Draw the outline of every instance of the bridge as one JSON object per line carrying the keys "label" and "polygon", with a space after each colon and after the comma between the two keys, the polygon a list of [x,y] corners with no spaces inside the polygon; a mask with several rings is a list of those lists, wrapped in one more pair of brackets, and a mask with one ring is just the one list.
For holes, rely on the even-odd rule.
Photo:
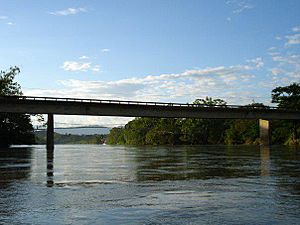
{"label": "bridge", "polygon": [[263,144],[269,145],[269,119],[279,119],[300,120],[300,111],[292,110],[283,108],[267,106],[251,106],[229,105],[216,105],[194,104],[171,103],[159,102],[126,101],[112,100],[87,99],[69,98],[39,97],[27,96],[4,96],[0,98],[0,113],[16,113],[39,114],[48,114],[47,131],[47,149],[54,149],[54,120],[53,115],[81,115],[104,116],[135,117],[151,117],[174,118],[194,118],[225,119],[259,119],[260,127],[260,136]]}

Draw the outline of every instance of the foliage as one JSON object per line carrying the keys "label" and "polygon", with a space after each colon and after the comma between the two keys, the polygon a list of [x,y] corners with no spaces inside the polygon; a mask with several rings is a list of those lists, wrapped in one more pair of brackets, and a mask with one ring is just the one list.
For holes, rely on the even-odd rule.
{"label": "foliage", "polygon": [[12,67],[7,71],[0,71],[0,96],[17,96],[22,95],[21,88],[19,84],[18,83],[14,81],[15,77],[16,76],[20,73],[20,69],[17,67]]}
{"label": "foliage", "polygon": [[[208,144],[259,144],[259,124],[258,120],[250,120],[238,119],[234,120],[222,119],[203,119],[187,118],[181,119],[159,118],[136,118],[128,123],[124,128],[113,128],[108,136],[108,144],[146,145],[168,145],[187,144],[191,145]],[[271,143],[278,144],[295,144],[300,143],[299,139],[295,139],[295,135],[291,135],[291,131],[296,131],[297,135],[300,131],[300,127],[291,122],[287,121],[275,120],[271,122]],[[273,90],[272,95],[272,101],[282,107],[287,107],[300,110],[299,103],[300,88],[299,84],[293,84],[287,87],[279,87]],[[226,102],[221,99],[214,99],[207,97],[204,99],[196,99],[192,104],[197,104],[201,107],[211,106],[226,107]],[[249,108],[267,108],[261,103],[251,103],[253,104],[243,106]]]}
{"label": "foliage", "polygon": [[[22,114],[2,113],[0,115],[0,146],[8,146],[12,144],[30,144],[34,143],[33,129],[29,115]],[[20,69],[17,67],[12,67],[7,71],[0,71],[0,96],[15,96],[22,95],[21,88],[19,84],[14,81],[16,75],[20,74]]]}
{"label": "foliage", "polygon": [[[225,120],[217,119],[209,120],[211,119],[191,119],[157,118],[137,118],[128,123],[124,128],[113,128],[108,136],[108,143],[111,144],[145,145],[166,145],[189,144],[218,144],[223,142],[224,132],[219,132],[220,130],[224,130],[226,125]],[[226,102],[220,99],[213,99],[208,97],[204,99],[196,99],[194,104],[199,104],[199,107],[207,105],[211,106],[213,105],[226,106]]]}
{"label": "foliage", "polygon": [[283,87],[278,87],[272,90],[272,101],[273,103],[277,103],[279,107],[281,107],[289,109],[296,109],[300,110],[300,83],[292,83],[291,85]]}
{"label": "foliage", "polygon": [[110,144],[125,144],[125,141],[123,131],[125,129],[121,128],[112,128],[110,131],[109,135],[107,139],[107,143]]}
{"label": "foliage", "polygon": [[230,122],[230,127],[226,130],[225,135],[225,144],[231,144],[229,145],[236,144],[256,144],[260,142],[258,142],[259,132],[259,125],[257,120],[247,120],[237,119],[239,120],[234,120]]}
{"label": "foliage", "polygon": [[[272,101],[273,103],[277,103],[279,107],[286,108],[284,109],[300,110],[300,83],[292,83],[291,85],[283,87],[278,87],[272,90]],[[299,121],[295,120],[288,122],[287,124],[286,122],[286,127],[290,127],[289,128],[291,134],[288,138],[287,144],[300,144],[300,139],[298,139],[299,133],[300,125]]]}

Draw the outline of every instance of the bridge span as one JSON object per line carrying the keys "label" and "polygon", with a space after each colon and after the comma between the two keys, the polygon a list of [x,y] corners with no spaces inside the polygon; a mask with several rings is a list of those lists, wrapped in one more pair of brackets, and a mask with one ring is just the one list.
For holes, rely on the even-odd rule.
{"label": "bridge span", "polygon": [[87,99],[65,98],[42,97],[20,96],[7,96],[5,97],[0,97],[0,112],[39,114],[77,115],[106,116],[131,117],[153,117],[176,118],[207,118],[214,119],[218,118],[227,119],[293,119],[297,120],[300,119],[300,111],[291,110],[282,108],[266,106],[262,107],[255,106],[223,105],[216,105],[216,106],[200,104],[190,104],[174,103],[152,102],[129,101],[109,100]]}
{"label": "bridge span", "polygon": [[43,97],[21,96],[2,96],[0,99],[0,113],[16,113],[39,114],[48,114],[47,139],[47,149],[54,149],[54,142],[53,137],[54,129],[53,114],[64,115],[80,115],[103,116],[136,117],[151,117],[174,118],[195,118],[226,119],[259,119],[261,140],[263,144],[269,144],[269,119],[281,119],[300,120],[300,111],[298,111],[282,108],[266,106],[250,106],[228,105],[218,105],[190,104],[174,103],[152,102],[130,101],[108,100],[88,99],[66,98]]}

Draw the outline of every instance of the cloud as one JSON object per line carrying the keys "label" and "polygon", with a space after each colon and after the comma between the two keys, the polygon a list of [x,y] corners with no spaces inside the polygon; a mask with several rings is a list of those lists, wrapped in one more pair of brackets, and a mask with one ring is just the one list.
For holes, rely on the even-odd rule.
{"label": "cloud", "polygon": [[62,67],[65,71],[73,71],[71,72],[80,71],[86,71],[91,68],[91,63],[82,63],[74,61],[65,61]]}
{"label": "cloud", "polygon": [[231,10],[231,16],[230,16],[225,19],[230,22],[232,20],[232,16],[237,15],[241,14],[246,11],[254,8],[254,5],[250,2],[252,1],[246,0],[230,0],[225,2],[230,8]]}
{"label": "cloud", "polygon": [[[257,99],[257,92],[254,96],[256,86],[249,88],[249,84],[251,84],[255,78],[254,72],[261,69],[262,63],[262,59],[259,57],[248,60],[245,64],[241,64],[230,66],[225,66],[209,67],[197,69],[190,69],[176,73],[167,73],[155,75],[147,75],[139,77],[132,77],[124,79],[114,80],[96,80],[92,81],[75,79],[58,80],[58,89],[34,89],[24,90],[25,95],[36,96],[43,96],[83,98],[102,99],[136,100],[141,101],[183,102],[184,103],[193,101],[197,98],[205,98],[207,95],[215,98],[222,98],[232,104],[247,104],[251,102],[253,98]],[[90,64],[83,67],[84,63],[72,62],[67,63],[65,67],[72,71],[77,71],[77,69],[84,69],[90,71],[96,70],[101,68]],[[82,119],[83,124],[103,124],[104,120],[96,118],[94,121],[85,121]],[[109,120],[116,124],[125,123],[132,118],[127,118],[121,121],[118,117]],[[72,122],[67,116],[60,119]],[[252,96],[248,93],[252,91]]]}
{"label": "cloud", "polygon": [[272,57],[273,61],[278,62],[285,63],[293,65],[297,65],[300,66],[300,55],[292,54],[294,55],[284,55],[286,56],[280,55],[274,56]]}
{"label": "cloud", "polygon": [[283,84],[285,84],[293,82],[299,82],[300,74],[300,55],[292,54],[288,54],[284,55],[281,54],[274,56],[273,55],[272,60],[276,63],[277,63],[275,67],[271,68],[271,73],[273,76],[273,80],[277,82],[277,83],[284,82]]}
{"label": "cloud", "polygon": [[292,30],[294,32],[299,32],[300,30],[300,26],[295,26],[297,27],[293,27]]}
{"label": "cloud", "polygon": [[12,26],[16,24],[12,22],[8,22],[7,25],[8,25]]}
{"label": "cloud", "polygon": [[234,14],[239,14],[245,11],[246,10],[252,9],[255,7],[252,5],[248,4],[244,2],[241,2],[238,6],[238,8],[234,10],[233,11]]}
{"label": "cloud", "polygon": [[95,65],[91,70],[94,72],[100,72],[100,65]]}
{"label": "cloud", "polygon": [[[268,51],[268,56],[269,54],[273,63],[272,67],[267,70],[271,73],[268,75],[272,78],[269,82],[273,87],[287,85],[293,82],[299,82],[300,76],[300,57],[297,44],[300,44],[300,33],[293,33],[295,34],[284,35],[280,35],[283,37],[288,41],[284,42],[280,42],[278,46],[269,48]],[[300,31],[300,27],[298,26],[290,29],[291,31],[296,32]]]}
{"label": "cloud", "polygon": [[[168,101],[172,100],[187,102],[193,101],[197,97],[204,97],[207,95],[214,95],[218,96],[225,89],[238,89],[255,77],[252,71],[259,70],[263,65],[262,58],[256,58],[248,60],[246,64],[241,65],[210,67],[199,69],[186,70],[179,73],[168,73],[156,75],[150,75],[139,77],[133,77],[125,79],[106,81],[101,80],[95,81],[89,81],[73,79],[65,80],[60,80],[59,83],[62,88],[58,89],[41,90],[37,89],[28,91],[30,95],[47,96],[63,96],[83,98],[116,99],[146,100],[153,101]],[[63,66],[64,70],[73,72],[78,71],[85,71],[100,72],[100,66],[89,63],[84,63],[73,61],[66,61]]]}
{"label": "cloud", "polygon": [[9,18],[6,16],[2,16],[4,15],[0,16],[0,20],[5,20]]}
{"label": "cloud", "polygon": [[62,10],[51,12],[50,13],[51,15],[60,16],[66,16],[73,15],[84,12],[88,12],[87,11],[85,8],[79,7],[81,8],[69,8]]}
{"label": "cloud", "polygon": [[264,66],[264,63],[261,57],[257,57],[259,58],[251,59],[252,60],[247,60],[247,62],[252,63],[254,65],[255,65],[256,68],[260,68]]}
{"label": "cloud", "polygon": [[107,48],[105,48],[100,51],[104,52],[110,52],[111,50]]}
{"label": "cloud", "polygon": [[286,45],[291,45],[300,44],[300,32],[299,34],[289,35],[285,36],[285,37],[288,41],[287,40]]}
{"label": "cloud", "polygon": [[[100,72],[100,68],[101,66],[97,64],[93,64],[92,62],[87,62],[69,61],[65,61],[63,64],[62,68],[66,71],[73,72],[85,72],[89,71],[96,72]],[[81,56],[80,58],[82,58]]]}
{"label": "cloud", "polygon": [[84,55],[82,56],[81,56],[78,58],[83,60],[84,59],[89,59],[89,57]]}

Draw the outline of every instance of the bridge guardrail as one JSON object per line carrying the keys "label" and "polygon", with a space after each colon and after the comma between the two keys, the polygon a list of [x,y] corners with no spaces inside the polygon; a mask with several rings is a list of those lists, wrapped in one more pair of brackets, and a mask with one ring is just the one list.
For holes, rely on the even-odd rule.
{"label": "bridge guardrail", "polygon": [[43,101],[50,101],[71,102],[92,103],[118,104],[134,105],[161,106],[166,106],[175,107],[173,106],[182,107],[196,107],[217,108],[237,108],[242,109],[240,108],[259,109],[272,109],[289,110],[287,109],[278,107],[270,106],[256,106],[228,105],[214,105],[202,104],[182,103],[178,103],[156,102],[150,102],[136,101],[114,100],[91,99],[71,98],[67,98],[49,97],[27,96],[2,96],[1,95],[0,100],[5,100],[9,99],[22,100]]}

